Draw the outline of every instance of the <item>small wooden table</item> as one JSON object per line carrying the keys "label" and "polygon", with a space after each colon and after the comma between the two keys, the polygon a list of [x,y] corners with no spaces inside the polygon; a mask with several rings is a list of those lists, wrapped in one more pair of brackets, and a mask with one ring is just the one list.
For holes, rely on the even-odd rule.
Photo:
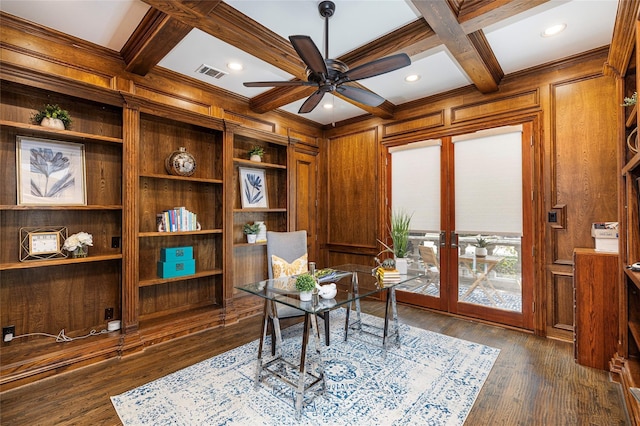
{"label": "small wooden table", "polygon": [[[498,256],[488,256],[482,257],[466,255],[458,256],[459,263],[472,272],[476,276],[475,280],[461,298],[461,301],[465,299],[477,288],[482,289],[490,303],[494,306],[496,306],[494,295],[500,302],[504,303],[504,301],[488,277],[488,274],[505,258]],[[483,282],[491,289],[491,294],[485,286]]]}

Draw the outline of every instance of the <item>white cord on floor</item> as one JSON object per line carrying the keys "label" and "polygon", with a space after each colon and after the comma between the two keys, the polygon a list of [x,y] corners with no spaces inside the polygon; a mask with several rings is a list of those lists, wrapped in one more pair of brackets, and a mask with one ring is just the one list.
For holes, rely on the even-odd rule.
{"label": "white cord on floor", "polygon": [[59,335],[54,335],[46,333],[32,333],[24,334],[16,336],[13,336],[12,340],[23,337],[34,336],[42,336],[55,338],[57,343],[65,342],[69,342],[74,340],[83,339],[92,336],[108,333],[106,329],[99,331],[94,329],[89,333],[87,335],[75,337],[70,337],[65,334],[65,330],[63,329],[57,334]]}

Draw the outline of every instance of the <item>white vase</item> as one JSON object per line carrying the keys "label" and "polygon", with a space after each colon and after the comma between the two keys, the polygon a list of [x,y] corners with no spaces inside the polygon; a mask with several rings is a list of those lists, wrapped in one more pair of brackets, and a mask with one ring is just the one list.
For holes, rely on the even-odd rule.
{"label": "white vase", "polygon": [[483,247],[476,247],[475,249],[475,253],[476,257],[483,257],[487,256],[488,252],[487,253],[487,248]]}
{"label": "white vase", "polygon": [[257,162],[261,162],[261,156],[256,154],[250,156],[250,161]]}
{"label": "white vase", "polygon": [[64,124],[61,120],[56,118],[44,117],[40,123],[41,126],[55,129],[60,130],[64,130],[65,128]]}
{"label": "white vase", "polygon": [[266,226],[263,221],[255,221],[254,224],[258,224],[259,226],[259,231],[257,235],[256,242],[261,243],[263,243],[267,241],[267,230]]}
{"label": "white vase", "polygon": [[300,292],[300,300],[303,301],[311,301],[313,293],[310,291],[306,291],[308,292]]}
{"label": "white vase", "polygon": [[257,235],[258,234],[247,234],[247,241],[249,244],[253,244],[256,243]]}
{"label": "white vase", "polygon": [[401,275],[403,275],[407,274],[408,270],[408,260],[405,258],[396,258],[395,260],[396,264],[396,268]]}

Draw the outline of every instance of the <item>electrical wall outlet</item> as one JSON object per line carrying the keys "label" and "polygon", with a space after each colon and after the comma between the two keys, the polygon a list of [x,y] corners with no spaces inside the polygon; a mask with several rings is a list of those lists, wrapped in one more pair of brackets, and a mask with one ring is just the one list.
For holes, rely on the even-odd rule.
{"label": "electrical wall outlet", "polygon": [[8,326],[2,327],[3,341],[4,342],[10,342],[15,336],[15,325],[10,325],[12,326]]}
{"label": "electrical wall outlet", "polygon": [[111,248],[120,248],[120,237],[114,236],[111,241]]}
{"label": "electrical wall outlet", "polygon": [[114,308],[112,307],[110,307],[105,309],[104,319],[106,320],[110,320],[113,319],[114,313]]}

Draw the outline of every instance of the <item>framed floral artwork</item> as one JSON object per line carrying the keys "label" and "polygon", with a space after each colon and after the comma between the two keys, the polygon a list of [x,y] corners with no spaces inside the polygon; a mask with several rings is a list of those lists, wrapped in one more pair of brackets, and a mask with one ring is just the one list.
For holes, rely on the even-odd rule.
{"label": "framed floral artwork", "polygon": [[260,169],[247,168],[239,167],[239,174],[242,208],[268,208],[268,203],[265,175],[265,171]]}
{"label": "framed floral artwork", "polygon": [[21,136],[17,136],[16,148],[17,156],[17,205],[86,205],[85,153],[83,144],[64,142]]}

